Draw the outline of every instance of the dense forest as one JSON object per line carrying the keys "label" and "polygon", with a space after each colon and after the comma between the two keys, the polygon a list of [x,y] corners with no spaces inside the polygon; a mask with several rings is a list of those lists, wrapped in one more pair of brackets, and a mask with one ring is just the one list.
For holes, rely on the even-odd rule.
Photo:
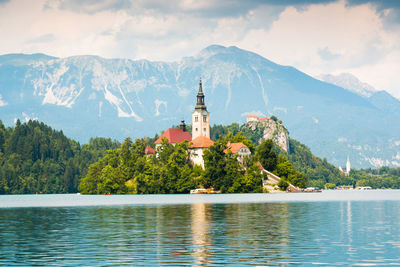
{"label": "dense forest", "polygon": [[[260,144],[256,143],[262,133],[259,129],[252,131],[236,123],[227,126],[215,125],[211,128],[211,136],[215,143],[205,154],[205,170],[197,166],[193,166],[188,160],[188,142],[173,146],[164,142],[159,150],[160,157],[144,156],[144,148],[148,145],[153,145],[158,136],[151,138],[144,138],[133,141],[128,138],[122,144],[107,138],[91,138],[88,144],[81,145],[77,142],[66,137],[62,131],[56,131],[42,123],[35,121],[23,123],[18,120],[15,127],[6,127],[0,122],[0,194],[65,193],[77,192],[102,194],[107,193],[186,193],[199,186],[212,187],[223,192],[261,192],[261,178],[255,162],[260,161],[265,168],[282,177],[284,181],[301,187],[308,186],[331,188],[342,185],[359,186],[370,186],[374,188],[400,188],[400,168],[392,168],[384,167],[377,169],[351,170],[350,176],[343,176],[335,166],[328,163],[326,159],[321,159],[313,155],[306,146],[290,138],[289,153],[282,152],[270,139]],[[242,142],[250,148],[253,156],[247,159],[241,165],[236,159],[237,155],[224,152],[227,142]]]}
{"label": "dense forest", "polygon": [[0,120],[0,194],[23,194],[46,193],[72,193],[76,192],[81,178],[85,176],[89,165],[95,162],[106,155],[107,150],[119,147],[121,143],[104,138],[94,138],[90,139],[89,143],[81,146],[78,142],[67,138],[62,131],[56,131],[42,123],[35,121],[30,121],[26,123],[22,123],[18,120],[14,128],[5,128]]}

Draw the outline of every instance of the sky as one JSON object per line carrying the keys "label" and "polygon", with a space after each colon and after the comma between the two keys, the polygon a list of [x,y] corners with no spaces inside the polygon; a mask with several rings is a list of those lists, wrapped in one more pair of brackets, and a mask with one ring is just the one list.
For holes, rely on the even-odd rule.
{"label": "sky", "polygon": [[65,57],[77,55],[97,55],[108,58],[146,59],[156,61],[179,61],[182,57],[195,55],[204,48],[213,44],[237,47],[254,52],[279,64],[293,66],[310,75],[350,73],[379,90],[385,90],[400,99],[400,1],[370,0],[288,0],[284,1],[278,0],[147,0],[0,0],[0,54],[17,53],[42,53],[59,57]]}

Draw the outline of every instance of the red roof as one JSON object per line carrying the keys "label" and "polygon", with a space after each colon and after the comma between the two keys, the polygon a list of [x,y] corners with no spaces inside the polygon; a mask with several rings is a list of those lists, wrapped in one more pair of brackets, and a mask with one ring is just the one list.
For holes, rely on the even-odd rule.
{"label": "red roof", "polygon": [[186,140],[190,142],[191,140],[192,142],[192,138],[189,132],[185,131],[185,132],[181,129],[174,128],[170,128],[162,134],[155,142],[155,144],[161,144],[162,142],[162,137],[163,137],[167,138],[168,142],[173,144],[180,143],[181,143]]}
{"label": "red roof", "polygon": [[208,137],[202,136],[200,136],[192,140],[192,145],[190,145],[190,148],[208,148],[214,144],[214,142],[210,139]]}
{"label": "red roof", "polygon": [[258,120],[258,116],[256,115],[249,114],[248,116],[247,114],[247,118],[257,118]]}
{"label": "red roof", "polygon": [[270,119],[270,117],[268,116],[264,117],[258,119],[261,121],[271,120]]}
{"label": "red roof", "polygon": [[144,153],[147,154],[154,154],[155,150],[154,152],[154,149],[149,146],[148,145],[145,149]]}
{"label": "red roof", "polygon": [[229,150],[234,154],[239,152],[240,149],[244,147],[247,148],[248,148],[247,146],[240,142],[241,143],[228,143],[227,145],[227,149],[224,150],[225,153],[229,152],[227,151]]}

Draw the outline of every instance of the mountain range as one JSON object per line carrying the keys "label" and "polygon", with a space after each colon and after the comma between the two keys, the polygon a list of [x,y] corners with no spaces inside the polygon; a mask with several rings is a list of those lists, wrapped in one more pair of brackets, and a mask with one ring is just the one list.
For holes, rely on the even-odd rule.
{"label": "mountain range", "polygon": [[96,56],[78,56],[58,58],[42,54],[9,54],[0,56],[0,119],[7,125],[13,125],[18,117],[22,120],[37,119],[63,131],[66,135],[86,143],[90,137],[103,136],[122,140],[127,137],[153,136],[185,119],[189,124],[196,100],[199,79],[202,78],[207,107],[210,113],[211,124],[228,124],[234,122],[244,122],[247,115],[275,115],[283,120],[292,137],[306,144],[317,155],[338,166],[345,164],[348,154],[353,167],[400,166],[400,101],[384,91],[379,91],[358,82],[358,88],[352,76],[335,77],[329,76],[314,78],[293,67],[279,65],[254,53],[237,48],[212,45],[200,51],[197,55],[174,62],[154,62],[146,60],[107,59]]}

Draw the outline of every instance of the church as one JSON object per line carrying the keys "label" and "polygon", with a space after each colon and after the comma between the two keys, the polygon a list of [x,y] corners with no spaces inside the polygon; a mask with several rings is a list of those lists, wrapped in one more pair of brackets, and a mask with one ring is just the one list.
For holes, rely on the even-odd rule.
{"label": "church", "polygon": [[[203,152],[215,143],[210,138],[210,117],[205,104],[205,96],[203,92],[202,83],[201,79],[200,79],[195,108],[192,114],[192,134],[189,133],[183,120],[182,121],[179,128],[170,128],[163,133],[155,142],[156,148],[162,145],[162,138],[166,138],[168,142],[174,145],[186,141],[190,142],[189,151],[189,157],[193,164],[202,166],[204,168]],[[243,143],[229,143],[227,150],[229,150],[233,153],[237,153],[245,151],[246,155],[250,155],[250,150]],[[234,148],[238,147],[237,152]]]}
{"label": "church", "polygon": [[200,78],[199,88],[197,96],[197,102],[194,110],[192,114],[192,143],[189,148],[190,159],[194,164],[202,166],[204,169],[203,151],[213,145],[214,143],[210,138],[210,128],[209,113],[206,107],[204,98],[205,98],[203,91],[201,79]]}

